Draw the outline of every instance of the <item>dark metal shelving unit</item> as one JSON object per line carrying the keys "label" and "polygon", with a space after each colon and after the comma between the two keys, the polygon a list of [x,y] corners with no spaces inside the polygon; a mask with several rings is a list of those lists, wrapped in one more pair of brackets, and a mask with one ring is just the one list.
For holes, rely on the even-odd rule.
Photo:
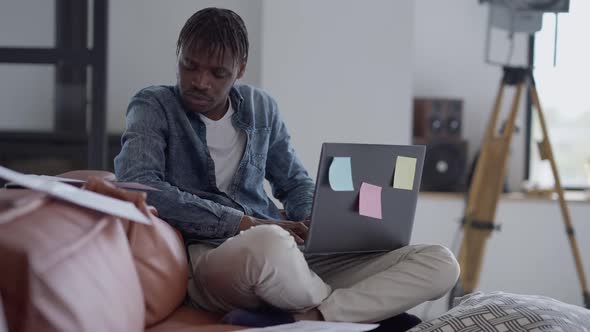
{"label": "dark metal shelving unit", "polygon": [[[107,41],[108,37],[108,0],[94,0],[89,12],[89,0],[55,0],[56,15],[55,20],[56,44],[54,48],[19,47],[0,47],[0,64],[47,64],[55,66],[55,99],[54,130],[50,132],[11,131],[0,131],[0,165],[16,161],[41,160],[46,157],[69,161],[68,168],[112,169],[112,159],[119,149],[119,136],[108,137],[106,130]],[[90,20],[92,25],[92,47],[88,47],[88,30]],[[87,106],[90,102],[91,108],[87,119]],[[87,78],[90,71],[91,80]]]}

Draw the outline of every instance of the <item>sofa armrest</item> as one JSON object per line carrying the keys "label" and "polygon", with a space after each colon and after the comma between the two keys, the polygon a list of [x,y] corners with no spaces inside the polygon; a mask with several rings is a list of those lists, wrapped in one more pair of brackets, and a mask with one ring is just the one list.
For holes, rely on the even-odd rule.
{"label": "sofa armrest", "polygon": [[141,331],[145,326],[145,305],[143,291],[123,223],[120,219],[24,189],[9,190],[0,190],[0,199],[10,200],[18,195],[18,203],[6,205],[0,211],[0,288],[6,322],[10,331]]}

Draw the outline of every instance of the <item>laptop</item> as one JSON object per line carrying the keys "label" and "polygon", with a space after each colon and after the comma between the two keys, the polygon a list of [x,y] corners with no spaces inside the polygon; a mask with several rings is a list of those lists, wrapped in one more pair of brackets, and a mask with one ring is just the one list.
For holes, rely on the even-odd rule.
{"label": "laptop", "polygon": [[[311,223],[306,241],[298,247],[306,254],[363,253],[395,250],[409,244],[412,231],[426,148],[421,145],[387,145],[336,143],[324,143],[322,147],[316,180],[316,184],[311,216]],[[360,196],[363,183],[367,184],[362,188],[373,188]],[[381,204],[377,204],[380,196]]]}

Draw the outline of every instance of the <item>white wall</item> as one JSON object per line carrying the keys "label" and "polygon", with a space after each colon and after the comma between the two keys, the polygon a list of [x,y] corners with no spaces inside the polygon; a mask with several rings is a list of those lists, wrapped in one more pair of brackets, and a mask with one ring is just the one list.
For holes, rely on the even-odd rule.
{"label": "white wall", "polygon": [[[55,69],[49,65],[26,65],[0,64],[0,130],[38,130],[49,131],[53,129],[54,99],[53,87]],[[0,47],[51,47],[55,46],[54,27],[55,10],[53,1],[22,0],[3,0],[0,12]]]}
{"label": "white wall", "polygon": [[212,0],[202,1],[178,0],[171,2],[155,0],[129,0],[127,1],[111,1],[109,11],[108,89],[108,128],[110,132],[119,133],[123,131],[125,126],[124,117],[130,98],[140,89],[150,85],[175,84],[176,78],[176,43],[180,30],[188,18],[199,9],[212,6],[232,9],[241,15],[245,22],[249,33],[250,45],[249,61],[243,82],[260,85],[261,19],[261,0]]}
{"label": "white wall", "polygon": [[[560,210],[557,201],[526,199],[528,200],[504,198],[498,204],[497,223],[501,225],[501,231],[493,233],[487,243],[478,290],[486,292],[497,291],[548,296],[567,303],[583,306],[582,293]],[[418,201],[412,243],[441,244],[452,248],[464,207],[462,197],[448,194],[422,194]],[[586,275],[586,282],[590,284],[590,224],[587,217],[590,213],[590,203],[586,202],[568,202]],[[446,311],[446,297],[431,304],[428,312],[424,304],[411,311],[421,316],[434,317]],[[458,252],[459,241],[454,252]]]}
{"label": "white wall", "polygon": [[[477,1],[455,0],[439,1],[415,0],[414,39],[413,95],[424,97],[445,97],[460,98],[464,100],[463,137],[468,140],[470,161],[479,147],[496,97],[502,73],[502,68],[485,63],[484,59],[485,35],[487,21],[488,5],[482,5]],[[511,157],[508,168],[509,183],[512,190],[518,190],[524,175],[525,152],[524,129],[525,120],[524,97],[522,97],[518,120],[522,131],[513,137]],[[508,53],[508,44],[505,33],[496,29],[492,35],[491,59],[504,62]],[[526,63],[527,44],[525,35],[516,35],[512,63],[517,65]],[[505,102],[512,101],[512,93],[514,89],[510,87],[504,96]],[[503,109],[506,116],[509,107],[507,102]]]}
{"label": "white wall", "polygon": [[263,19],[262,86],[276,98],[299,155],[311,173],[315,174],[321,143],[326,141],[339,142],[362,142],[404,144],[409,143],[411,134],[410,119],[413,12],[415,7],[411,1],[369,0],[364,1],[344,0],[264,0],[263,5]]}

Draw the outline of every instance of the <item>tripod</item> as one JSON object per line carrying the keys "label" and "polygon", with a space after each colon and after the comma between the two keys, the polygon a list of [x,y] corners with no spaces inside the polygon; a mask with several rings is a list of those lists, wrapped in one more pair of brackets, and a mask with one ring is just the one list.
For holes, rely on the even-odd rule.
{"label": "tripod", "polygon": [[[505,67],[499,90],[483,141],[480,155],[469,190],[466,207],[464,212],[463,227],[464,234],[458,257],[462,269],[459,281],[453,290],[451,298],[473,292],[479,280],[486,241],[497,227],[494,222],[497,205],[503,187],[510,143],[514,132],[519,102],[524,86],[528,85],[530,96],[537,112],[543,135],[543,140],[538,143],[541,159],[549,161],[555,182],[555,189],[557,193],[566,230],[581,286],[586,308],[590,308],[590,296],[574,232],[552,149],[550,144],[545,120],[540,103],[531,68]],[[504,89],[506,85],[516,86],[516,90],[511,106],[510,114],[500,135],[496,135],[496,131]]]}

